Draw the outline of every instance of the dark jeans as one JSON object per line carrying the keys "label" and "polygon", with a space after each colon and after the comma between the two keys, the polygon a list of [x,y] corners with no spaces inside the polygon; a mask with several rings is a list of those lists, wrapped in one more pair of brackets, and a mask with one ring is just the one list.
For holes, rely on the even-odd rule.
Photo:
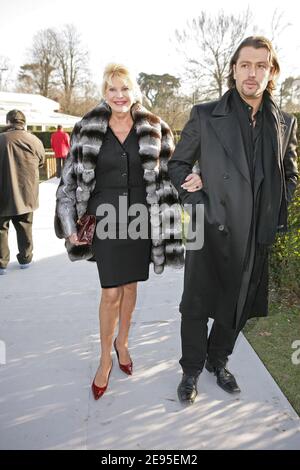
{"label": "dark jeans", "polygon": [[0,216],[0,268],[5,268],[9,262],[10,258],[10,253],[8,243],[8,233],[10,220],[13,224],[17,234],[17,241],[19,252],[17,256],[18,262],[21,264],[26,264],[32,261],[33,253],[32,230],[33,212],[14,216]]}
{"label": "dark jeans", "polygon": [[65,159],[63,158],[56,157],[56,177],[60,178],[61,177],[62,167],[63,169]]}
{"label": "dark jeans", "polygon": [[180,362],[184,373],[191,375],[195,375],[201,373],[207,358],[213,366],[225,366],[228,360],[228,356],[232,353],[238,335],[245,325],[247,319],[242,318],[238,328],[233,329],[215,321],[212,326],[210,333],[208,338],[208,319],[187,315],[182,315],[181,329],[182,351],[182,356]]}

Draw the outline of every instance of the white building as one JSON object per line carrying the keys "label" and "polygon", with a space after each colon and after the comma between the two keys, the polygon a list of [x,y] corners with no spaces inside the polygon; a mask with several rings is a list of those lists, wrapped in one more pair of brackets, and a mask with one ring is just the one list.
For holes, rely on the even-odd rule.
{"label": "white building", "polygon": [[36,94],[15,93],[7,92],[0,92],[0,126],[6,126],[6,114],[13,109],[17,109],[23,112],[26,117],[27,129],[35,131],[44,131],[53,130],[59,123],[66,129],[72,129],[81,117],[67,115],[58,112],[59,108],[59,103],[55,101]]}

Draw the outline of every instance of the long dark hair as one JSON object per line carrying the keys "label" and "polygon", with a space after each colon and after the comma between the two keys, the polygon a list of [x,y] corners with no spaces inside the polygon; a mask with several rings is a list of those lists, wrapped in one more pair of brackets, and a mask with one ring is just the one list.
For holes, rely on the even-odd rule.
{"label": "long dark hair", "polygon": [[267,87],[267,91],[271,94],[275,90],[276,86],[276,79],[280,72],[280,68],[276,53],[273,47],[271,42],[266,38],[262,36],[250,36],[243,40],[238,47],[232,57],[230,61],[229,70],[229,74],[227,78],[227,84],[230,89],[235,87],[235,81],[234,77],[233,66],[237,63],[241,49],[245,47],[252,47],[256,49],[263,48],[267,49],[270,54],[270,62],[272,69],[273,73],[273,77],[268,83]]}

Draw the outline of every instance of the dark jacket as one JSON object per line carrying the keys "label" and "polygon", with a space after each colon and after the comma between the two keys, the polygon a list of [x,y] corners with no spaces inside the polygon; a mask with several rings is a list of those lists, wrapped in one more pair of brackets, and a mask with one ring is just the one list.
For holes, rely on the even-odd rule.
{"label": "dark jacket", "polygon": [[[182,313],[201,314],[212,317],[229,325],[233,325],[236,305],[239,293],[253,209],[253,191],[239,124],[237,118],[230,105],[230,90],[219,101],[197,105],[192,110],[190,119],[183,130],[180,140],[168,165],[170,178],[179,193],[182,203],[204,203],[204,244],[202,249],[187,252],[186,257],[184,291],[180,309]],[[282,185],[284,189],[282,205],[291,200],[297,181],[296,150],[296,119],[276,109],[279,132],[274,150],[274,155],[280,168],[284,169]],[[196,161],[198,161],[204,188],[194,193],[188,193],[180,187]],[[264,303],[267,292],[258,292],[259,302],[254,302],[252,316],[264,315],[259,306]]]}
{"label": "dark jacket", "polygon": [[39,167],[43,166],[45,155],[43,144],[37,137],[22,129],[16,129],[12,128],[1,134],[0,135],[0,216],[13,216],[31,212],[38,208]]}

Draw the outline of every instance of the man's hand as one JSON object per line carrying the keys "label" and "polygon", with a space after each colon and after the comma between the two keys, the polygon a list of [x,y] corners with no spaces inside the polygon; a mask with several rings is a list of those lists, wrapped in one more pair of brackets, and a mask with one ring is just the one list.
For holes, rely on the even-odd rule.
{"label": "man's hand", "polygon": [[203,185],[202,182],[202,181],[199,175],[195,173],[191,173],[186,177],[185,181],[181,186],[181,187],[189,192],[194,192],[201,189]]}
{"label": "man's hand", "polygon": [[68,239],[72,244],[77,246],[81,245],[85,245],[88,243],[83,242],[79,242],[78,240],[77,233],[73,233],[69,238],[68,236]]}

